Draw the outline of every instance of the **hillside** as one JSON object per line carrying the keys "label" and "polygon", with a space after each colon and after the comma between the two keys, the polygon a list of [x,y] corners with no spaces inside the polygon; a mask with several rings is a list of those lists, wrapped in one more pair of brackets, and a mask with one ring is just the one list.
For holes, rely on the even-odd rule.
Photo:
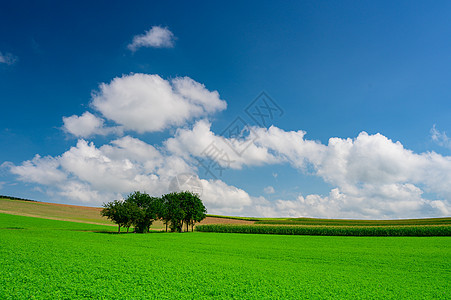
{"label": "hillside", "polygon": [[[92,207],[72,205],[50,203],[26,200],[24,199],[19,200],[13,199],[0,198],[0,213],[43,218],[48,219],[68,221],[93,224],[117,226],[107,219],[101,216],[100,212],[102,208],[98,207]],[[209,216],[199,224],[253,224],[254,221],[241,220],[237,219],[217,216],[211,217]],[[152,225],[151,229],[163,229],[163,224],[159,220]]]}

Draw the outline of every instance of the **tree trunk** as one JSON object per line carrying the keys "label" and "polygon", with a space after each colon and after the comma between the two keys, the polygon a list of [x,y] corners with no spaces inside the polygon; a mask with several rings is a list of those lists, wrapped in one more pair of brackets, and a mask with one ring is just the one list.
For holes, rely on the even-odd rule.
{"label": "tree trunk", "polygon": [[118,226],[118,234],[120,234],[120,230],[121,226],[119,224]]}
{"label": "tree trunk", "polygon": [[192,224],[192,231],[193,233],[194,225],[194,221]]}
{"label": "tree trunk", "polygon": [[186,222],[186,232],[190,231],[189,230],[189,226],[188,228],[189,225],[189,222]]}
{"label": "tree trunk", "polygon": [[127,227],[127,233],[129,233],[129,227]]}
{"label": "tree trunk", "polygon": [[166,221],[166,233],[168,230],[168,223]]}

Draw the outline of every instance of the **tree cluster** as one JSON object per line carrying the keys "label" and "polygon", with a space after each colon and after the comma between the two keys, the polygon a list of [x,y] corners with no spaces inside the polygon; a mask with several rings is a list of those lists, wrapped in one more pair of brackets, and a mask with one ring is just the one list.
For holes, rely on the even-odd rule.
{"label": "tree cluster", "polygon": [[169,228],[173,231],[181,232],[185,225],[188,232],[190,224],[192,231],[194,226],[195,222],[199,222],[206,217],[206,209],[199,197],[195,194],[188,191],[184,192],[175,192],[164,195],[161,197],[152,197],[145,193],[137,191],[131,194],[123,201],[116,200],[103,204],[101,215],[106,217],[118,225],[118,233],[120,233],[121,227],[125,227],[129,233],[129,227],[134,226],[134,231],[140,233],[149,232],[150,227],[155,220],[162,220],[166,227],[166,232]]}

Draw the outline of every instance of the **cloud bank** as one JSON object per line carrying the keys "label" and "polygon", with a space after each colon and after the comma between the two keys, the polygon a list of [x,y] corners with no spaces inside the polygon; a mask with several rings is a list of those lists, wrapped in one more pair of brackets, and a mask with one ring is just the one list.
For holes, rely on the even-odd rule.
{"label": "cloud bank", "polygon": [[[355,138],[330,138],[327,144],[307,139],[305,130],[287,131],[277,127],[250,127],[244,136],[223,137],[213,132],[207,117],[226,108],[226,102],[221,99],[217,91],[210,91],[202,84],[188,77],[182,77],[166,80],[157,75],[131,74],[116,78],[109,83],[103,83],[92,95],[91,107],[99,113],[101,117],[88,112],[63,118],[64,130],[78,138],[76,145],[58,156],[37,156],[18,165],[8,163],[8,169],[22,181],[42,187],[51,198],[94,205],[120,198],[135,190],[141,190],[157,196],[169,192],[172,178],[178,174],[198,174],[203,188],[202,197],[210,213],[235,215],[346,218],[404,218],[449,216],[451,209],[451,157],[432,152],[416,153],[380,134],[369,134],[363,131]],[[205,159],[216,161],[220,166],[237,170],[283,164],[320,178],[333,187],[326,195],[300,194],[291,199],[281,199],[272,185],[263,189],[263,193],[271,196],[271,201],[260,195],[250,195],[242,188],[229,185],[220,179],[207,177],[198,162]],[[133,133],[160,132],[172,127],[177,128],[175,132],[157,145],[132,136]],[[110,142],[97,146],[87,138],[97,135],[114,135]],[[223,153],[219,156],[205,150],[213,146]],[[436,132],[431,133],[440,140],[445,140],[446,135]],[[240,145],[245,145],[245,151],[235,151]],[[117,125],[106,126],[107,121]]]}

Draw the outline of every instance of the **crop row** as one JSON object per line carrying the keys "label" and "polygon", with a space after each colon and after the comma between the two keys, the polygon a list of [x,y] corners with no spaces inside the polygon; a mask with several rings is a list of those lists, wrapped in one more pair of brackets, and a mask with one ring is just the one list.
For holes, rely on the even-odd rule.
{"label": "crop row", "polygon": [[227,225],[211,224],[209,225],[200,225],[196,226],[196,231],[206,232],[229,233],[269,234],[292,235],[310,235],[333,236],[451,236],[451,226],[364,226],[341,226],[337,227],[327,226],[286,226],[252,225]]}

